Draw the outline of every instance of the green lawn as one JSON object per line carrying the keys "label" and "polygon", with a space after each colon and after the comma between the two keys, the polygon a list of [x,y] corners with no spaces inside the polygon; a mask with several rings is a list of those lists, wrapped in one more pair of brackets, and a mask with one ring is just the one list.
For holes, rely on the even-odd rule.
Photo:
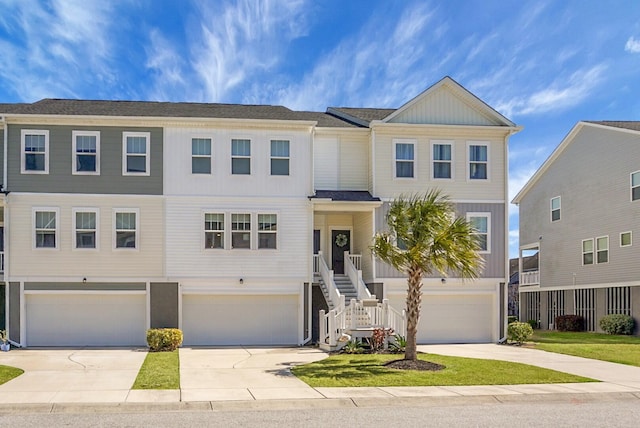
{"label": "green lawn", "polygon": [[179,352],[176,350],[171,352],[149,352],[133,385],[133,389],[180,389],[179,359]]}
{"label": "green lawn", "polygon": [[499,385],[587,382],[594,380],[555,371],[522,364],[501,361],[453,357],[430,354],[419,354],[419,358],[446,366],[442,371],[415,371],[390,369],[383,366],[385,362],[402,358],[402,355],[382,354],[366,354],[362,355],[336,354],[324,360],[310,364],[294,367],[291,371],[302,380],[313,387],[398,386],[441,386],[464,385]]}
{"label": "green lawn", "polygon": [[576,356],[624,364],[636,366],[640,366],[640,337],[636,336],[613,335],[585,332],[567,332],[545,331],[536,330],[532,339],[533,345],[536,349]]}
{"label": "green lawn", "polygon": [[0,365],[0,385],[1,385],[15,378],[25,372],[21,369],[17,368],[8,366]]}

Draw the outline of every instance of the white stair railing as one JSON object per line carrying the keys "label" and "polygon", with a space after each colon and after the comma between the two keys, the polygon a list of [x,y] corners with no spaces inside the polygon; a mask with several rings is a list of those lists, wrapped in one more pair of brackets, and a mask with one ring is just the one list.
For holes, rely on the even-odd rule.
{"label": "white stair railing", "polygon": [[320,272],[320,254],[314,254],[313,257],[313,273],[315,274],[319,274]]}
{"label": "white stair railing", "polygon": [[[358,266],[361,266],[360,259],[361,261],[361,255],[350,255],[348,251],[345,251],[344,256],[344,260],[345,272],[356,289],[358,299],[370,299],[373,297],[362,279],[362,272]],[[355,259],[357,262],[353,263]]]}
{"label": "white stair railing", "polygon": [[344,296],[340,293],[335,283],[334,278],[334,271],[329,269],[323,257],[322,256],[322,252],[319,252],[318,262],[319,264],[319,272],[324,283],[327,288],[328,294],[334,309],[339,310],[343,309],[345,306],[345,300]]}

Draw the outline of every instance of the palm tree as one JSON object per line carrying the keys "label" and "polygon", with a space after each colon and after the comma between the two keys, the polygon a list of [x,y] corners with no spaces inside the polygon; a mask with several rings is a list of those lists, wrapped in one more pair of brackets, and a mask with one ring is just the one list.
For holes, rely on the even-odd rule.
{"label": "palm tree", "polygon": [[470,279],[476,278],[484,265],[484,261],[478,253],[479,243],[471,224],[462,218],[456,218],[453,205],[446,196],[437,190],[432,190],[424,195],[402,196],[392,202],[387,216],[388,232],[376,234],[371,249],[373,254],[396,269],[408,275],[408,286],[406,304],[407,328],[405,360],[417,361],[416,339],[422,299],[422,277],[436,272],[440,275],[456,274],[463,278]]}

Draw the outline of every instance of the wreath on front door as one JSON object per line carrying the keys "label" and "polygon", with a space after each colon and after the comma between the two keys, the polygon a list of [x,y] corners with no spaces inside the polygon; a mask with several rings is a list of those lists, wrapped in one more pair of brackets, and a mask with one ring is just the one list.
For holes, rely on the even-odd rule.
{"label": "wreath on front door", "polygon": [[348,241],[348,237],[344,234],[341,233],[337,235],[335,239],[335,244],[340,248],[344,247],[347,243]]}

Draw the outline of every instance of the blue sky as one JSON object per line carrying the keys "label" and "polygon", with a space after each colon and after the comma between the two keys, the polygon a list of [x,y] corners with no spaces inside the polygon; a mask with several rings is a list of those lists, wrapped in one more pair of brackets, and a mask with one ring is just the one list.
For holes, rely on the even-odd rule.
{"label": "blue sky", "polygon": [[[97,99],[117,99],[279,104],[295,109],[324,111],[327,106],[398,107],[447,74],[516,123],[525,129],[511,138],[510,150],[510,197],[514,196],[578,120],[640,120],[640,1],[551,0],[547,1],[473,0],[413,1],[374,0],[202,1],[137,0],[99,1],[85,0],[0,0],[0,102],[32,102],[45,97]],[[512,206],[510,218],[510,255],[517,255],[517,208]]]}

